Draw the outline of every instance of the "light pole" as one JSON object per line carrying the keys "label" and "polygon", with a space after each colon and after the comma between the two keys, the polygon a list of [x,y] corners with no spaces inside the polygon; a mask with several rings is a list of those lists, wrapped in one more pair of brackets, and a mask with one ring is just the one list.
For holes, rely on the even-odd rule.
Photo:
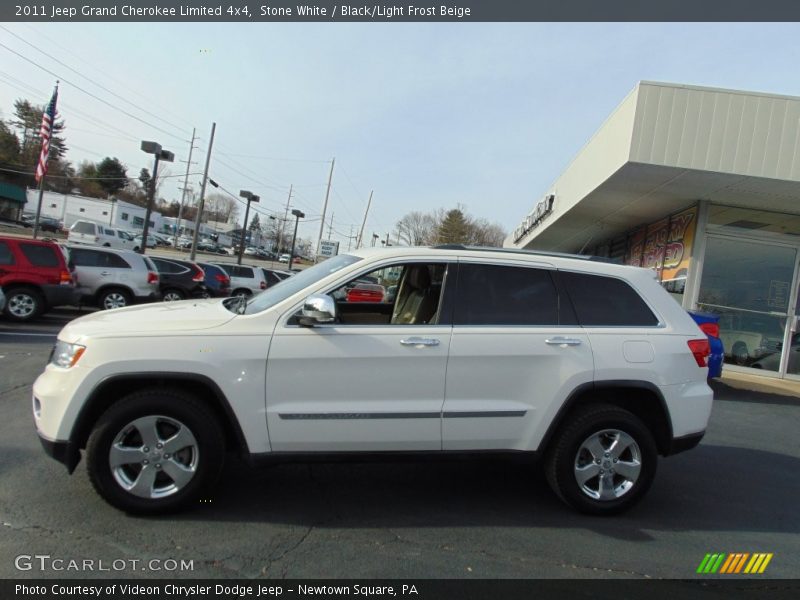
{"label": "light pole", "polygon": [[296,240],[298,226],[300,218],[304,218],[306,214],[296,209],[291,210],[291,214],[295,216],[296,220],[289,261],[288,262],[288,270],[291,271],[294,255]]}
{"label": "light pole", "polygon": [[260,202],[260,197],[247,190],[240,190],[240,197],[246,198],[247,200],[246,210],[240,243],[240,246],[238,254],[237,264],[241,264],[246,236],[247,228],[247,223],[249,214],[250,204],[252,202]]}
{"label": "light pole", "polygon": [[376,240],[380,238],[379,237],[377,234],[373,233],[372,236],[372,241],[371,246],[374,247],[376,243]]}
{"label": "light pole", "polygon": [[145,254],[151,214],[155,193],[159,161],[174,162],[174,155],[172,152],[162,149],[161,145],[155,142],[149,141],[141,141],[141,150],[149,154],[153,154],[155,159],[148,198],[143,229],[141,246],[139,250],[140,254]]}

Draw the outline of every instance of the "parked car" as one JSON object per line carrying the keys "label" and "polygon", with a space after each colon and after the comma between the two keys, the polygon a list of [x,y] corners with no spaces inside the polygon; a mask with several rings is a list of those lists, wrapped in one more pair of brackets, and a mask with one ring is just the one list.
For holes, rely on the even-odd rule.
{"label": "parked car", "polygon": [[86,220],[76,220],[69,229],[69,233],[67,239],[68,243],[75,244],[83,244],[97,246],[132,250],[136,248],[136,244],[131,236],[123,230]]}
{"label": "parked car", "polygon": [[[787,373],[800,374],[800,333],[794,333],[791,338],[787,368]],[[780,369],[781,353],[783,344],[781,343],[773,353],[767,355],[749,365],[754,368],[768,370],[776,372]]]}
{"label": "parked car", "polygon": [[231,295],[231,283],[230,278],[224,270],[218,266],[210,263],[201,262],[197,264],[203,269],[205,276],[204,282],[207,289],[209,297],[227,297]]}
{"label": "parked car", "polygon": [[383,302],[385,295],[385,288],[380,285],[376,284],[358,283],[348,291],[346,295],[346,300],[348,303],[369,302]]}
{"label": "parked car", "polygon": [[[421,248],[362,249],[331,258],[250,299],[237,298],[84,316],[60,331],[50,363],[33,385],[33,418],[45,451],[74,471],[84,448],[90,482],[105,501],[126,512],[151,514],[193,505],[212,494],[228,449],[254,461],[309,457],[394,455],[498,452],[543,457],[547,480],[559,498],[579,511],[604,515],[620,512],[640,501],[654,480],[658,458],[696,447],[706,430],[714,396],[707,384],[709,341],[648,270],[556,254],[482,250],[449,245],[447,249]],[[336,302],[331,294],[359,278],[388,268],[402,271],[394,304]],[[527,467],[520,467],[519,479],[529,478]],[[672,487],[692,484],[676,479]]]}
{"label": "parked car", "polygon": [[0,284],[6,298],[4,313],[7,318],[16,321],[28,321],[56,306],[75,304],[75,284],[64,255],[57,244],[51,242],[10,237],[0,237]]}
{"label": "parked car", "polygon": [[228,275],[231,281],[231,295],[236,296],[248,296],[259,293],[268,287],[266,276],[260,267],[253,265],[238,265],[234,263],[230,263],[212,262],[217,266],[223,269]]}
{"label": "parked car", "polygon": [[711,313],[696,311],[688,311],[701,330],[705,333],[709,340],[710,348],[710,353],[708,361],[709,371],[708,378],[717,378],[721,377],[724,358],[724,349],[722,340],[720,337],[719,316]]}
{"label": "parked car", "polygon": [[[63,224],[60,220],[50,217],[40,215],[39,222],[39,227],[41,231],[46,232],[58,233],[62,230]],[[25,227],[33,228],[35,222],[35,214],[24,214],[21,221]]]}
{"label": "parked car", "polygon": [[[143,236],[140,234],[135,236],[130,236],[134,243],[133,251],[139,251],[142,245]],[[155,237],[148,233],[147,248],[154,248],[158,245]]]}
{"label": "parked car", "polygon": [[262,267],[261,269],[267,282],[267,288],[271,287],[293,275],[293,274],[286,271],[278,270],[274,269],[270,269]]}
{"label": "parked car", "polygon": [[190,298],[209,297],[209,293],[204,283],[205,273],[199,265],[193,262],[171,258],[167,259],[159,257],[150,257],[158,270],[159,274],[161,295],[164,301],[176,301]]}
{"label": "parked car", "polygon": [[283,263],[287,263],[290,261],[291,255],[289,254],[281,254],[279,258],[278,257],[278,262]]}
{"label": "parked car", "polygon": [[78,293],[80,302],[94,305],[102,309],[120,308],[138,303],[151,302],[160,299],[159,276],[156,268],[149,257],[141,255],[131,250],[121,250],[110,248],[70,245],[66,247],[70,264],[74,270],[78,286]]}

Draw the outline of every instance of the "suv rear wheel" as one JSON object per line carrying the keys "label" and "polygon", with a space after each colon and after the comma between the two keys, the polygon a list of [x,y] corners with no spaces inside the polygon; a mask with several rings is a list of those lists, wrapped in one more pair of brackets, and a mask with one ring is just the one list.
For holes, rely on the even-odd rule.
{"label": "suv rear wheel", "polygon": [[89,439],[86,452],[89,477],[97,492],[112,505],[130,513],[150,514],[174,510],[196,502],[212,489],[218,478],[224,461],[224,438],[219,424],[203,403],[180,391],[167,389],[134,392],[115,404],[102,415]]}
{"label": "suv rear wheel", "polygon": [[12,320],[21,322],[30,320],[44,311],[45,304],[43,296],[36,289],[28,287],[17,287],[6,291],[6,306],[4,311],[7,317]]}
{"label": "suv rear wheel", "polygon": [[162,298],[163,301],[179,301],[185,299],[185,295],[182,291],[175,289],[171,289],[164,292]]}
{"label": "suv rear wheel", "polygon": [[565,503],[582,512],[600,515],[615,514],[626,510],[639,501],[651,485],[656,471],[657,451],[652,433],[634,414],[614,406],[603,403],[579,408],[572,413],[553,441],[546,457],[546,473],[548,481],[555,492]]}
{"label": "suv rear wheel", "polygon": [[125,307],[131,304],[130,294],[124,290],[117,288],[110,288],[101,291],[98,296],[97,303],[98,307],[105,310]]}

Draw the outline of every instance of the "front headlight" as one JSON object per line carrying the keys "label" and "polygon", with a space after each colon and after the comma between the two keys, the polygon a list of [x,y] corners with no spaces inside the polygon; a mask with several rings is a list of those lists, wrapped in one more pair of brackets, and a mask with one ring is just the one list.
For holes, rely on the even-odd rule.
{"label": "front headlight", "polygon": [[79,360],[86,348],[85,346],[74,344],[70,344],[60,340],[55,345],[51,358],[50,363],[56,366],[67,368],[74,366]]}

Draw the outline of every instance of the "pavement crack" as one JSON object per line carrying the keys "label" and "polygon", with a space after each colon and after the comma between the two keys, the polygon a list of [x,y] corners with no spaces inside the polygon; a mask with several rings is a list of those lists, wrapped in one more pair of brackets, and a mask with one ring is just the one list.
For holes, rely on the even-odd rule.
{"label": "pavement crack", "polygon": [[[277,556],[269,559],[266,565],[261,570],[261,575],[267,575],[274,564],[278,563],[290,554],[296,551],[306,540],[314,529],[314,525],[310,525],[300,537],[301,538]],[[292,564],[292,560],[282,569],[281,576],[282,579],[286,579],[288,570]]]}

